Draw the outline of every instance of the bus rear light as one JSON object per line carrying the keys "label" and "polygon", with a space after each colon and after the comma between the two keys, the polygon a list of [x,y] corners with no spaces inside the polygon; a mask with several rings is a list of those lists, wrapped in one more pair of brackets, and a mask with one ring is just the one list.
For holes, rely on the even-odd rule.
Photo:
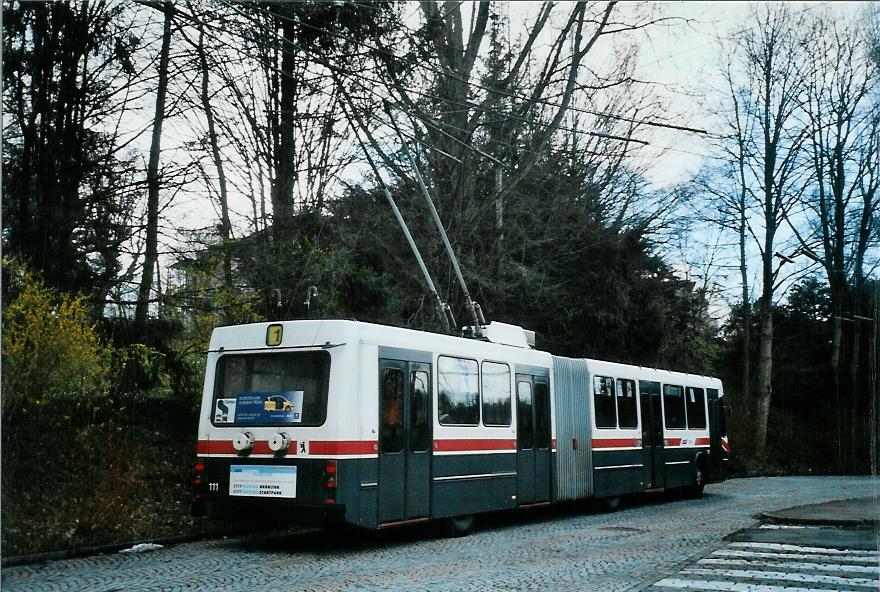
{"label": "bus rear light", "polygon": [[335,489],[337,486],[337,462],[334,460],[330,460],[326,462],[325,469],[325,473],[327,477],[326,485],[328,489]]}
{"label": "bus rear light", "polygon": [[202,481],[201,477],[196,477],[194,480],[194,485],[197,487],[201,486],[202,482]]}
{"label": "bus rear light", "polygon": [[201,474],[204,470],[204,463],[201,461],[197,461],[195,464],[195,473],[197,474]]}
{"label": "bus rear light", "polygon": [[331,498],[328,498],[326,501],[327,506],[328,505],[332,505],[335,504],[335,500]]}

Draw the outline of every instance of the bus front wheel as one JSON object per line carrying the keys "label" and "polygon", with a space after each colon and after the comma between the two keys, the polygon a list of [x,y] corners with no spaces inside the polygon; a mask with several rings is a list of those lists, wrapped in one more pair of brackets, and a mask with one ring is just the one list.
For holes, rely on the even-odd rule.
{"label": "bus front wheel", "polygon": [[475,519],[473,515],[466,515],[464,516],[454,517],[444,520],[442,527],[442,532],[444,536],[451,537],[460,537],[465,536],[473,530],[475,522]]}

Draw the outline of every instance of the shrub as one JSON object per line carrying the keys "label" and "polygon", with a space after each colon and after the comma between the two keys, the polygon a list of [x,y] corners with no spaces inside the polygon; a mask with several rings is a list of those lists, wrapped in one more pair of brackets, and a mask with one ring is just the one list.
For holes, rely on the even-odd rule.
{"label": "shrub", "polygon": [[2,358],[2,408],[4,419],[17,412],[39,414],[54,402],[77,403],[88,406],[93,414],[107,402],[109,370],[108,350],[99,337],[82,298],[62,295],[44,285],[41,280],[25,269],[5,260],[17,293],[5,309],[3,317]]}

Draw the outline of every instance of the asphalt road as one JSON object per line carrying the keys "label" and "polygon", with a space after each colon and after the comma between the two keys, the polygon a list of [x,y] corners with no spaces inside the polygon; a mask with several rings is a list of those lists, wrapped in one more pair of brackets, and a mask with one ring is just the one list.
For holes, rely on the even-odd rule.
{"label": "asphalt road", "polygon": [[682,582],[681,570],[710,568],[693,565],[724,546],[724,536],[755,524],[758,512],[838,499],[880,495],[880,483],[877,479],[846,477],[743,478],[709,486],[700,501],[648,496],[625,505],[616,513],[604,514],[586,504],[485,516],[474,533],[463,539],[437,539],[429,528],[352,535],[320,531],[187,543],[139,554],[115,554],[12,567],[2,571],[2,590],[38,591],[93,590],[97,591],[184,590],[260,590],[541,590],[595,590],[602,591],[656,589],[655,582]]}

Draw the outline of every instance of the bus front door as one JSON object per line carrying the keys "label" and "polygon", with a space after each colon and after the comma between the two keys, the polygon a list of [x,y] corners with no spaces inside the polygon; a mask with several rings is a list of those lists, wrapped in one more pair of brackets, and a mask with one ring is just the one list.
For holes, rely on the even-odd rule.
{"label": "bus front door", "polygon": [[517,394],[517,501],[520,505],[550,501],[551,457],[551,431],[549,381],[547,377],[516,374]]}
{"label": "bus front door", "polygon": [[431,364],[420,362],[381,359],[380,363],[379,432],[379,456],[378,483],[379,523],[385,523],[427,517],[430,511],[431,399]]}
{"label": "bus front door", "polygon": [[663,432],[663,423],[661,401],[661,384],[656,382],[640,381],[639,386],[642,423],[642,439],[644,472],[643,477],[644,489],[654,489],[664,487],[665,456]]}
{"label": "bus front door", "polygon": [[710,473],[709,478],[710,482],[722,482],[726,477],[725,472],[724,459],[726,455],[723,449],[722,444],[721,437],[726,436],[725,421],[725,409],[720,398],[718,389],[707,389],[709,417],[710,443]]}

